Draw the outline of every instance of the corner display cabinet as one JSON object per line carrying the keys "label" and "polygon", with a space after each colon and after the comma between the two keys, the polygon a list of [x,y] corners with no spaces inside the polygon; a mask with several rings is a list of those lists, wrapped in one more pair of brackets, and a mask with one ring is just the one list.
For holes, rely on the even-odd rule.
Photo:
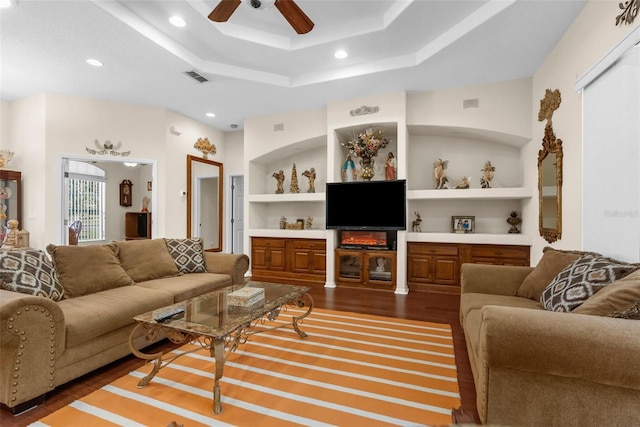
{"label": "corner display cabinet", "polygon": [[21,172],[17,171],[4,170],[0,170],[0,216],[1,220],[0,223],[2,226],[6,226],[6,222],[11,219],[16,219],[19,223],[19,227],[22,228],[22,206],[21,183]]}

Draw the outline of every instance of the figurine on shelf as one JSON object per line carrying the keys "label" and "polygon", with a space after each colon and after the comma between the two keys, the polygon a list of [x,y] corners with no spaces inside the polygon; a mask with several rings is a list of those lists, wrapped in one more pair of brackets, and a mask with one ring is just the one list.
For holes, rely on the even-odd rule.
{"label": "figurine on shelf", "polygon": [[470,181],[471,177],[467,177],[463,176],[458,183],[454,188],[455,189],[469,189],[470,187]]}
{"label": "figurine on shelf", "polygon": [[508,232],[510,234],[519,234],[520,232],[518,225],[522,224],[522,219],[518,217],[518,213],[514,211],[510,212],[510,217],[505,221],[511,225],[511,227]]}
{"label": "figurine on shelf", "polygon": [[305,221],[305,229],[312,229],[313,221],[313,217],[309,216],[308,216]]}
{"label": "figurine on shelf", "polygon": [[356,181],[357,175],[357,171],[356,171],[354,162],[352,159],[351,154],[347,154],[346,158],[341,171],[342,177],[342,182],[349,182]]}
{"label": "figurine on shelf", "polygon": [[484,167],[480,170],[483,174],[480,180],[481,186],[481,188],[491,188],[490,184],[494,177],[494,175],[495,167],[492,166],[490,161],[486,161],[488,162],[485,162]]}
{"label": "figurine on shelf", "polygon": [[279,224],[279,228],[282,229],[286,229],[287,223],[287,218],[283,216],[280,219]]}
{"label": "figurine on shelf", "polygon": [[414,212],[416,218],[412,223],[412,231],[415,232],[422,232],[421,228],[421,224],[422,220],[419,212],[417,211]]}
{"label": "figurine on shelf", "polygon": [[284,192],[283,185],[285,178],[285,176],[283,170],[279,170],[278,172],[274,172],[272,175],[277,181],[277,188],[275,192],[275,194],[283,194]]}
{"label": "figurine on shelf", "polygon": [[149,207],[150,199],[149,197],[145,196],[144,196],[142,200],[142,207],[141,212],[145,212],[143,213],[149,212],[148,207]]}
{"label": "figurine on shelf", "polygon": [[316,175],[315,168],[311,167],[309,170],[305,170],[302,174],[302,176],[307,177],[309,182],[309,189],[306,191],[309,193],[315,193],[315,181]]}
{"label": "figurine on shelf", "polygon": [[388,180],[395,180],[396,178],[396,162],[394,154],[392,152],[388,152],[388,157],[385,164],[385,179]]}
{"label": "figurine on shelf", "polygon": [[291,181],[290,188],[290,193],[299,193],[298,179],[297,176],[297,169],[295,163],[294,163],[292,167]]}
{"label": "figurine on shelf", "polygon": [[12,219],[7,221],[7,227],[8,229],[4,237],[4,242],[3,240],[2,248],[7,248],[11,249],[17,246],[19,221]]}
{"label": "figurine on shelf", "polygon": [[449,161],[440,159],[433,163],[434,169],[434,177],[435,189],[445,189],[447,188],[446,184],[448,181],[445,170],[447,169]]}
{"label": "figurine on shelf", "polygon": [[385,270],[385,258],[381,257],[378,257],[376,260],[376,266],[375,271],[378,272],[384,272]]}

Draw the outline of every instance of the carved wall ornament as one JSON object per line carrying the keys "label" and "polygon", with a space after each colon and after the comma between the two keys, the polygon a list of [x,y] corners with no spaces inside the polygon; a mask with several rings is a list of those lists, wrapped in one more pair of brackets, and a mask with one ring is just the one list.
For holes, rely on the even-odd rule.
{"label": "carved wall ornament", "polygon": [[108,140],[107,139],[103,145],[97,140],[98,139],[94,140],[94,144],[98,150],[86,147],[86,151],[90,154],[95,155],[104,155],[108,154],[114,156],[120,156],[125,157],[129,155],[132,151],[118,151],[122,145],[121,141],[114,145],[113,143]]}
{"label": "carved wall ornament", "polygon": [[370,107],[364,105],[356,109],[350,111],[350,115],[353,116],[358,116],[362,115],[373,114],[379,112],[379,108],[378,106]]}
{"label": "carved wall ornament", "polygon": [[628,0],[628,1],[619,3],[618,6],[622,11],[622,13],[616,17],[616,26],[624,22],[624,23],[629,25],[633,23],[634,20],[638,13],[640,6],[640,0]]}

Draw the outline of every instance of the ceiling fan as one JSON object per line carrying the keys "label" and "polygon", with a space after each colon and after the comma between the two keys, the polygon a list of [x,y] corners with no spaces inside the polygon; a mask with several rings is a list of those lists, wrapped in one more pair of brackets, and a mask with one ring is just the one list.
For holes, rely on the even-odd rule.
{"label": "ceiling fan", "polygon": [[[308,17],[293,0],[275,0],[275,6],[298,34],[303,34],[307,33],[314,27],[314,23]],[[209,19],[216,22],[226,22],[241,3],[241,0],[221,0],[208,16]],[[261,0],[250,0],[251,6],[257,9],[262,6]]]}

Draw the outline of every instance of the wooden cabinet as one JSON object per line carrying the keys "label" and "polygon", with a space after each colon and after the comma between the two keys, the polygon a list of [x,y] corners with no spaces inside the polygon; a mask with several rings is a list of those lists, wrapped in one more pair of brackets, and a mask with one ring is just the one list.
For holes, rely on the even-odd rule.
{"label": "wooden cabinet", "polygon": [[[11,220],[17,220],[19,223],[19,228],[23,229],[22,216],[21,171],[0,170],[0,206],[4,217],[0,225],[6,226],[6,221]],[[0,238],[0,245],[4,236],[4,230],[2,230]]]}
{"label": "wooden cabinet", "polygon": [[152,221],[151,212],[127,212],[125,215],[125,240],[150,239],[152,238],[151,231]]}
{"label": "wooden cabinet", "polygon": [[324,283],[326,272],[326,244],[324,239],[295,239],[251,237],[251,268],[253,280],[274,281],[281,279],[286,279],[287,283]]}
{"label": "wooden cabinet", "polygon": [[335,249],[336,258],[335,269],[336,284],[341,285],[391,290],[395,289],[396,281],[396,259],[397,255],[396,251],[378,250],[340,249]]}
{"label": "wooden cabinet", "polygon": [[255,238],[252,241],[252,269],[254,276],[257,270],[284,271],[286,258],[285,251],[285,239]]}
{"label": "wooden cabinet", "polygon": [[530,265],[530,246],[504,245],[467,244],[432,243],[411,242],[407,244],[407,282],[410,291],[427,291],[449,293],[460,293],[460,268],[463,263],[479,263],[499,265],[513,265],[526,266]]}

